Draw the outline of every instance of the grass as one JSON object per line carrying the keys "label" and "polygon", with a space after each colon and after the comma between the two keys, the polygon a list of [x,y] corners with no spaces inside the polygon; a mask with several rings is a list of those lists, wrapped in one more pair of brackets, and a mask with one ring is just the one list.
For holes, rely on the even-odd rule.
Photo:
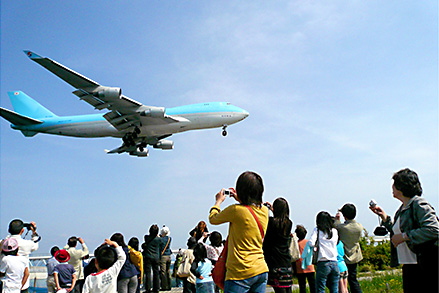
{"label": "grass", "polygon": [[[402,284],[402,274],[400,270],[397,271],[392,271],[376,272],[372,274],[361,275],[359,279],[360,286],[363,293],[389,292],[396,293],[403,293]],[[293,292],[299,292],[299,289],[293,289],[292,293]],[[294,283],[297,284],[297,279],[295,279]],[[327,288],[325,292],[330,292]],[[307,293],[309,290],[307,287]]]}

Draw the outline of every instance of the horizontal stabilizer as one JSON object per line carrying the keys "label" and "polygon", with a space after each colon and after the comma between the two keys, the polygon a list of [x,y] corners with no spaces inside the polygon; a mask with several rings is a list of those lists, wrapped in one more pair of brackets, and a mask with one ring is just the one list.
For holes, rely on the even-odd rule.
{"label": "horizontal stabilizer", "polygon": [[43,123],[42,121],[31,118],[6,109],[4,108],[0,108],[0,116],[12,123],[14,125],[19,126],[23,126],[39,124]]}

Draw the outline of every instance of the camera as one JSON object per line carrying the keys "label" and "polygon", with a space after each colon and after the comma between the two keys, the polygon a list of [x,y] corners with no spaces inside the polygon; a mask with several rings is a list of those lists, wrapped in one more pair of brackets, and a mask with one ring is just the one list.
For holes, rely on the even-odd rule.
{"label": "camera", "polygon": [[36,228],[32,225],[34,224],[29,223],[25,223],[24,222],[23,227],[29,230],[35,229]]}
{"label": "camera", "polygon": [[224,190],[224,195],[230,196],[231,195],[231,191],[229,189],[225,189],[227,190]]}
{"label": "camera", "polygon": [[369,202],[369,206],[372,208],[375,208],[377,204],[377,202],[373,199]]}

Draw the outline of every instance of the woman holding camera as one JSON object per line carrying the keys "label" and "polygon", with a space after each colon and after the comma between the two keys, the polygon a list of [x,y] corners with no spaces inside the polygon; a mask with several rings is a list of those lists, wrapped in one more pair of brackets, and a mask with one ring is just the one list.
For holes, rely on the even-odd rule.
{"label": "woman holding camera", "polygon": [[402,203],[397,211],[393,220],[385,212],[381,207],[371,204],[370,209],[382,219],[382,223],[390,233],[391,237],[391,266],[403,265],[403,287],[405,292],[438,292],[438,248],[439,226],[438,219],[434,209],[425,199],[421,197],[422,191],[421,184],[417,174],[413,171],[409,169],[404,169],[395,173],[392,178],[394,182],[392,187],[393,197],[397,199]]}
{"label": "woman holding camera", "polygon": [[289,209],[288,202],[283,198],[281,197],[276,199],[272,205],[269,203],[265,203],[273,213],[273,217],[269,218],[266,237],[265,236],[263,247],[265,259],[269,268],[268,279],[268,285],[271,285],[276,293],[288,293],[292,292],[292,264],[291,257],[289,250],[291,239],[292,222],[289,217]]}
{"label": "woman holding camera", "polygon": [[247,171],[240,175],[236,184],[236,189],[230,189],[231,195],[238,203],[221,210],[220,206],[226,198],[225,191],[223,188],[216,196],[216,203],[210,210],[209,220],[211,224],[216,225],[226,223],[230,223],[229,228],[225,283],[224,292],[227,293],[248,292],[265,293],[266,288],[268,267],[264,259],[263,249],[262,251],[263,240],[268,223],[268,208],[262,205],[262,197],[264,189],[262,178],[256,173]]}

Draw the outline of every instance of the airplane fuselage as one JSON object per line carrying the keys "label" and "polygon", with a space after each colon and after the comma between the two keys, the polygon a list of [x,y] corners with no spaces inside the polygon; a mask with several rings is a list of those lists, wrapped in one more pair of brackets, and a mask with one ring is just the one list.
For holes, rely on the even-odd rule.
{"label": "airplane fuselage", "polygon": [[[168,135],[182,132],[192,130],[221,127],[225,125],[231,125],[244,119],[248,116],[248,112],[240,108],[224,102],[205,103],[189,105],[171,108],[167,108],[165,112],[168,115],[182,117],[184,121],[174,123],[154,125],[141,125],[139,137],[144,137]],[[22,131],[25,135],[30,136],[39,133],[76,137],[115,137],[120,138],[124,136],[125,132],[119,131],[106,120],[102,114],[90,114],[92,115],[69,116],[59,116],[46,118],[42,124],[32,125],[10,125],[14,129]]]}

